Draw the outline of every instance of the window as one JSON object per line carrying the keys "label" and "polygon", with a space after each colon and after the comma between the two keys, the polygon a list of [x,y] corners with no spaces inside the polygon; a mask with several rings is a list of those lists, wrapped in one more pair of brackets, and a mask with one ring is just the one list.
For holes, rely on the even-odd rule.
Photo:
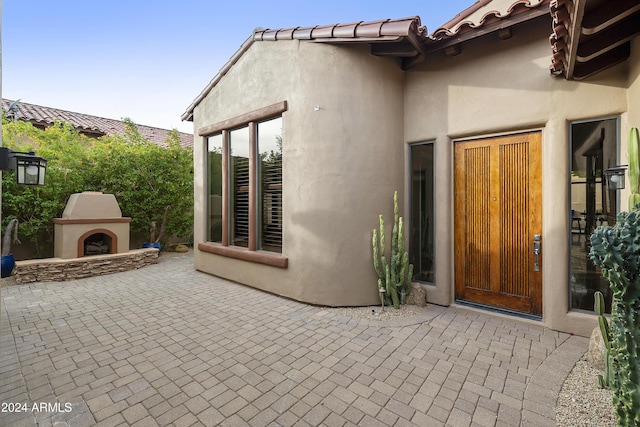
{"label": "window", "polygon": [[282,122],[281,117],[264,122],[258,123],[258,193],[259,225],[258,230],[260,234],[258,238],[259,248],[268,251],[281,252],[282,246],[282,138],[281,134]]}
{"label": "window", "polygon": [[607,169],[618,165],[619,137],[619,125],[617,118],[570,123],[570,139],[571,145],[570,160],[571,164],[570,191],[571,203],[569,211],[571,252],[570,257],[570,267],[569,290],[571,309],[593,311],[594,307],[594,293],[600,290],[604,295],[606,312],[611,313],[612,292],[607,280],[603,278],[600,268],[596,266],[589,257],[590,245],[590,236],[596,227],[602,225],[614,225],[619,208],[619,199],[617,190],[608,188],[602,172]]}
{"label": "window", "polygon": [[208,138],[207,144],[208,152],[208,160],[207,164],[208,174],[208,223],[209,227],[208,236],[208,241],[222,243],[222,155],[223,151],[222,140],[222,135],[218,134]]}
{"label": "window", "polygon": [[198,134],[206,136],[207,147],[208,219],[207,243],[199,246],[200,250],[282,267],[287,267],[287,260],[282,255],[283,217],[282,190],[282,112],[286,111],[286,101],[212,126],[202,128]]}
{"label": "window", "polygon": [[249,194],[250,180],[249,171],[250,153],[249,130],[248,126],[234,130],[229,133],[229,164],[230,186],[230,244],[236,246],[245,247],[249,247]]}
{"label": "window", "polygon": [[411,177],[410,189],[411,193],[410,244],[409,258],[414,267],[414,275],[412,280],[430,283],[434,283],[434,176],[433,172],[434,160],[434,147],[433,143],[410,145]]}

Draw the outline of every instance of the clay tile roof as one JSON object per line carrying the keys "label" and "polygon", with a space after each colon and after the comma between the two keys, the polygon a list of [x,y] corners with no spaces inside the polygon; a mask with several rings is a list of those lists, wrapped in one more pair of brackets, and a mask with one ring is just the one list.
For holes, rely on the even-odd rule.
{"label": "clay tile roof", "polygon": [[[446,39],[477,30],[499,21],[503,22],[508,22],[518,15],[523,14],[527,14],[529,19],[531,18],[530,10],[549,4],[549,0],[480,0],[454,17],[454,18],[437,29],[431,34],[431,38],[438,40]],[[542,8],[544,13],[548,13],[547,9]]]}
{"label": "clay tile roof", "polygon": [[553,31],[549,39],[552,49],[552,55],[550,69],[553,75],[561,75],[568,79],[581,80],[628,59],[630,55],[630,40],[640,35],[640,3],[636,0],[551,0],[550,10],[553,21]]}
{"label": "clay tile roof", "polygon": [[[107,135],[120,135],[124,134],[126,127],[123,121],[95,116],[27,103],[21,101],[15,102],[2,98],[2,109],[6,117],[13,117],[18,120],[27,121],[39,127],[47,127],[53,125],[55,121],[62,121],[70,123],[79,132],[95,137]],[[140,134],[153,143],[163,146],[168,146],[165,141],[169,135],[170,130],[136,124]],[[179,131],[180,143],[183,147],[193,147],[193,135]],[[8,111],[13,103],[13,111]]]}
{"label": "clay tile roof", "polygon": [[451,20],[438,28],[429,37],[435,41],[433,50],[441,49],[446,44],[459,43],[488,33],[509,26],[549,13],[548,5],[551,0],[480,0],[458,14]]}
{"label": "clay tile roof", "polygon": [[426,27],[422,26],[418,16],[399,19],[389,19],[373,21],[362,21],[350,23],[342,23],[329,25],[308,27],[299,27],[284,29],[259,29],[255,31],[253,37],[253,41],[300,40],[311,40],[327,42],[336,42],[359,41],[375,42],[375,39],[383,39],[387,37],[412,37],[423,42],[428,42]]}

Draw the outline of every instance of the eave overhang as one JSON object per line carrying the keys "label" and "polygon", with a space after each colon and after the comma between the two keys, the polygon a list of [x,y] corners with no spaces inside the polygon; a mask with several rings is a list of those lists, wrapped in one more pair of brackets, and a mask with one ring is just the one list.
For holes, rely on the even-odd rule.
{"label": "eave overhang", "polygon": [[511,28],[519,24],[549,14],[548,4],[551,0],[503,0],[496,2],[489,0],[480,0],[459,14],[453,19],[437,29],[430,36],[431,41],[428,45],[426,52],[428,54],[441,51],[448,55],[456,55],[461,53],[461,45],[465,42],[484,36],[491,33],[496,33],[502,40],[511,37]]}
{"label": "eave overhang", "polygon": [[338,44],[366,44],[370,46],[371,53],[376,56],[384,56],[397,58],[401,61],[401,65],[405,68],[405,61],[413,59],[426,51],[426,44],[428,40],[426,27],[422,26],[418,16],[399,19],[387,19],[367,22],[363,21],[351,23],[309,27],[302,27],[274,30],[269,29],[256,31],[253,37],[254,41],[302,40],[319,43]]}
{"label": "eave overhang", "polygon": [[585,79],[603,70],[627,60],[630,56],[631,40],[640,34],[640,3],[636,0],[552,0],[550,10],[553,20],[553,32],[550,37],[550,43],[552,47],[552,63],[550,67],[552,74],[565,77],[570,80],[580,80]]}

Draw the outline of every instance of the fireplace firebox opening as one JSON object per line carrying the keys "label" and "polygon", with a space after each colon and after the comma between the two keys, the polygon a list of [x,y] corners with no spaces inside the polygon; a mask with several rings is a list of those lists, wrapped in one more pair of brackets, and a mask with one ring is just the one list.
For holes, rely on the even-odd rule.
{"label": "fireplace firebox opening", "polygon": [[111,231],[104,229],[98,230],[91,230],[79,238],[78,243],[78,257],[97,255],[117,253],[117,236]]}

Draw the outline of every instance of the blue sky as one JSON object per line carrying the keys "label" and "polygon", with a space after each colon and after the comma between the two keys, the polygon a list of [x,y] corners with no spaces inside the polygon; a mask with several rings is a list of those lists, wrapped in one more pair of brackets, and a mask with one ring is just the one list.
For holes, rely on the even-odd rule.
{"label": "blue sky", "polygon": [[192,123],[180,121],[180,116],[206,85],[256,27],[281,28],[420,16],[430,33],[472,4],[475,0],[348,1],[292,1],[140,0],[3,0],[2,5],[2,97],[42,105],[116,119],[129,117],[137,123],[192,132]]}

